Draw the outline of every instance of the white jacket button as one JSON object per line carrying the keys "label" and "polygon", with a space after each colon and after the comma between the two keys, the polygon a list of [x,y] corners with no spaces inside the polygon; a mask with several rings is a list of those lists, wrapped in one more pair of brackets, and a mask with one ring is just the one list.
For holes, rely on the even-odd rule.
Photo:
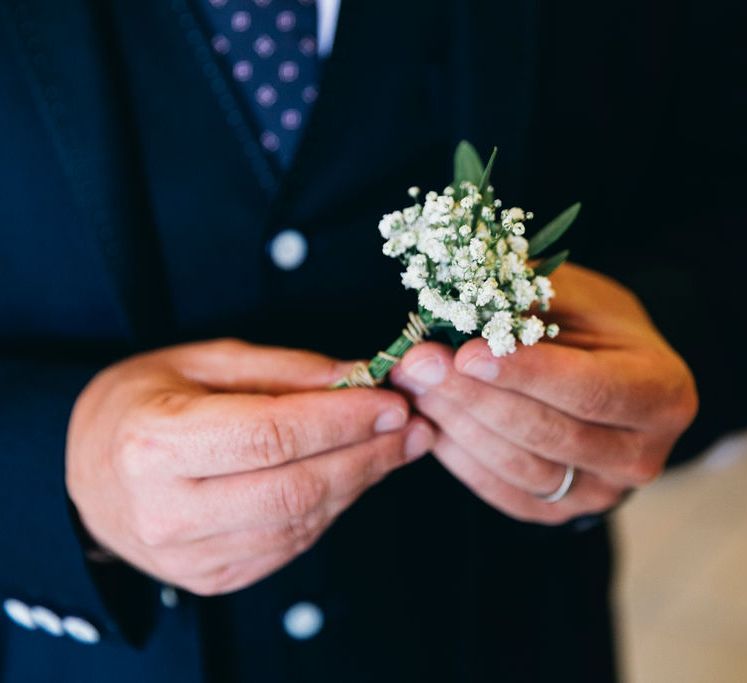
{"label": "white jacket button", "polygon": [[3,604],[3,608],[8,617],[16,624],[30,630],[36,629],[37,625],[32,616],[30,607],[21,601],[14,599],[6,599]]}
{"label": "white jacket button", "polygon": [[93,644],[99,642],[100,638],[99,631],[89,622],[79,617],[67,616],[62,621],[62,625],[65,632],[74,639],[82,643]]}
{"label": "white jacket button", "polygon": [[284,270],[293,270],[299,267],[306,259],[308,248],[307,240],[299,231],[292,229],[287,229],[280,232],[273,238],[269,244],[269,254],[272,261],[277,268]]}
{"label": "white jacket button", "polygon": [[316,605],[310,602],[299,602],[289,608],[285,613],[283,619],[283,625],[287,635],[297,640],[304,640],[309,639],[317,635],[321,630],[324,624],[324,615],[321,609]]}
{"label": "white jacket button", "polygon": [[160,591],[160,599],[163,606],[172,609],[178,607],[179,603],[179,596],[176,589],[172,586],[168,585],[163,585]]}
{"label": "white jacket button", "polygon": [[31,616],[36,626],[42,629],[51,635],[56,636],[62,636],[64,632],[62,625],[62,621],[59,616],[47,608],[40,606],[35,606],[29,609]]}

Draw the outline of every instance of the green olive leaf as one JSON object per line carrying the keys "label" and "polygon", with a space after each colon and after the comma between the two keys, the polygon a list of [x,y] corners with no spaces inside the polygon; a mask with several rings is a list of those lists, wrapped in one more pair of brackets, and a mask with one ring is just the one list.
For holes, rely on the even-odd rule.
{"label": "green olive leaf", "polygon": [[539,255],[548,247],[560,238],[573,223],[580,212],[581,207],[581,203],[576,203],[567,209],[549,223],[533,236],[529,243],[529,256],[531,257]]}
{"label": "green olive leaf", "polygon": [[548,276],[567,260],[569,254],[569,250],[564,250],[546,259],[533,269],[535,274],[539,276]]}
{"label": "green olive leaf", "polygon": [[484,172],[484,168],[481,160],[475,148],[468,142],[464,140],[458,144],[454,157],[454,189],[459,191],[459,187],[462,182],[470,182],[479,187]]}
{"label": "green olive leaf", "polygon": [[[497,156],[497,147],[493,147],[489,160],[483,172],[478,186],[480,194],[485,198],[488,194],[487,189],[490,184],[490,177],[496,156]],[[492,201],[492,194],[489,200]]]}

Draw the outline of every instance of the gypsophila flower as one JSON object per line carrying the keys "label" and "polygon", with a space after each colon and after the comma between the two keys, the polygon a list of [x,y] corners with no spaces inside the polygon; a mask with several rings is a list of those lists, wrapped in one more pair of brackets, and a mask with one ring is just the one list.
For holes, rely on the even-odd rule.
{"label": "gypsophila flower", "polygon": [[462,302],[466,303],[470,303],[474,302],[476,298],[478,293],[478,289],[477,285],[473,282],[465,282],[462,287],[459,298]]}
{"label": "gypsophila flower", "polygon": [[549,278],[542,276],[537,276],[534,280],[534,284],[536,288],[539,303],[542,310],[548,310],[550,300],[555,296],[555,292],[549,279]]}
{"label": "gypsophila flower", "polygon": [[510,220],[515,223],[522,222],[526,219],[526,215],[523,209],[517,207],[513,207],[507,211]]}
{"label": "gypsophila flower", "polygon": [[537,292],[536,288],[528,279],[518,278],[511,282],[511,292],[514,303],[518,311],[523,311],[528,310],[537,299]]}
{"label": "gypsophila flower", "polygon": [[469,253],[471,258],[475,263],[480,264],[484,262],[488,246],[485,241],[484,241],[476,237],[471,239],[469,245]]}
{"label": "gypsophila flower", "polygon": [[451,301],[448,307],[448,318],[457,331],[467,334],[474,332],[477,328],[478,318],[477,310],[475,306],[467,303]]}
{"label": "gypsophila flower", "polygon": [[516,350],[516,339],[513,333],[514,321],[510,312],[505,311],[501,311],[494,314],[484,326],[482,331],[482,335],[487,341],[490,349],[495,356],[503,356],[512,353]]}
{"label": "gypsophila flower", "polygon": [[510,247],[510,249],[526,260],[528,253],[529,242],[523,237],[511,234],[507,237],[506,241]]}
{"label": "gypsophila flower", "polygon": [[543,322],[535,316],[532,316],[521,321],[519,338],[522,344],[529,346],[536,344],[545,333],[545,327]]}
{"label": "gypsophila flower", "polygon": [[335,383],[334,387],[375,386],[381,383],[393,367],[411,347],[436,330],[445,330],[456,346],[464,340],[461,336],[481,333],[495,357],[515,352],[519,343],[528,346],[538,343],[543,337],[554,338],[560,333],[557,323],[546,324],[532,313],[533,309],[547,310],[555,293],[547,276],[567,257],[567,251],[541,261],[536,270],[528,263],[529,254],[537,256],[562,235],[579,213],[580,203],[569,207],[528,241],[523,236],[534,214],[519,207],[503,208],[502,200],[495,198],[489,175],[497,152],[494,148],[487,165],[483,165],[475,149],[463,140],[457,148],[454,159],[455,181],[440,193],[429,191],[421,198],[421,189],[415,185],[407,190],[414,204],[383,216],[378,227],[384,242],[382,249],[385,255],[398,259],[404,267],[401,277],[403,286],[418,292],[418,310],[410,312],[400,335],[366,363],[356,363],[349,374]]}
{"label": "gypsophila flower", "polygon": [[[406,288],[417,290],[420,310],[427,312],[439,324],[448,325],[467,335],[481,329],[494,355],[503,355],[515,351],[517,341],[529,345],[536,343],[546,332],[544,324],[536,316],[526,317],[521,315],[535,305],[546,309],[554,293],[548,278],[536,275],[527,263],[529,244],[522,234],[532,214],[518,207],[500,211],[500,200],[492,200],[492,189],[488,188],[488,199],[484,199],[476,185],[463,181],[456,192],[451,186],[441,194],[431,191],[426,194],[423,202],[386,215],[380,220],[379,229],[385,241],[383,250],[386,255],[400,259],[404,265],[401,281]],[[411,188],[410,195],[414,198],[420,196],[419,188]]]}
{"label": "gypsophila flower", "polygon": [[402,283],[406,288],[419,290],[426,286],[428,273],[427,268],[427,259],[425,255],[420,254],[412,258],[409,263],[406,270],[402,275]]}

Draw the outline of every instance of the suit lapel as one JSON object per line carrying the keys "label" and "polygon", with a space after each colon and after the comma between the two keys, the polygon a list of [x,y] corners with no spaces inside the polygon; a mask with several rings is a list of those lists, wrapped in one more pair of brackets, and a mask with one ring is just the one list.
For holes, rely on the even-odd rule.
{"label": "suit lapel", "polygon": [[106,263],[113,295],[120,310],[122,325],[132,339],[144,344],[155,342],[165,324],[165,291],[159,276],[158,253],[148,215],[147,201],[141,187],[135,182],[137,161],[117,86],[117,66],[106,46],[108,36],[104,14],[84,0],[69,0],[64,3],[52,3],[41,0],[8,1],[3,6],[13,27],[32,92],[84,220],[78,233],[70,239],[95,240]]}

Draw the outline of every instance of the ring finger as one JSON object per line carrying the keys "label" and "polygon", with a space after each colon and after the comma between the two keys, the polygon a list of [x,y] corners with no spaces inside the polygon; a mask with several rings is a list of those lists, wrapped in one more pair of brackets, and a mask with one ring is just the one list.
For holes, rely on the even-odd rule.
{"label": "ring finger", "polygon": [[442,428],[444,433],[487,468],[506,482],[535,495],[548,494],[555,490],[562,479],[566,469],[563,465],[546,460],[509,441],[479,422],[469,414],[461,411],[453,402],[434,393],[418,397],[418,408]]}
{"label": "ring finger", "polygon": [[504,480],[467,452],[447,435],[441,434],[434,449],[434,455],[451,473],[489,505],[512,517],[521,521],[549,524],[561,524],[582,515],[600,513],[612,508],[620,499],[622,490],[605,483],[590,473],[577,471],[575,479],[568,495],[556,503],[545,502],[528,492],[516,487]]}

